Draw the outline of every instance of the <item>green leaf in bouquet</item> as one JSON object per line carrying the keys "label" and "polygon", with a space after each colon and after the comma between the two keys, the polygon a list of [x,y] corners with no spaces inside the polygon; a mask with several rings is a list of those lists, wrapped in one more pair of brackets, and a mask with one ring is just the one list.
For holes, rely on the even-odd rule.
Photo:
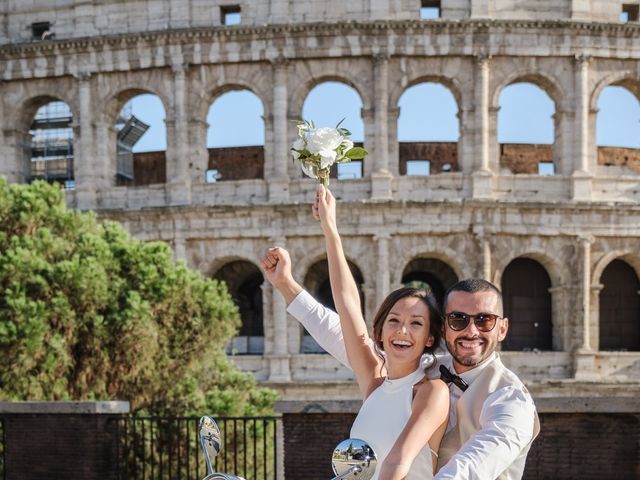
{"label": "green leaf in bouquet", "polygon": [[350,137],[352,134],[348,129],[344,128],[338,128],[337,130],[340,134],[341,135],[345,137]]}
{"label": "green leaf in bouquet", "polygon": [[348,151],[345,155],[348,159],[353,160],[359,160],[365,158],[368,154],[368,153],[364,148],[360,147],[354,147]]}
{"label": "green leaf in bouquet", "polygon": [[340,130],[339,126],[343,123],[346,118],[347,117],[343,117],[343,119],[341,119],[338,123],[335,128],[338,130]]}

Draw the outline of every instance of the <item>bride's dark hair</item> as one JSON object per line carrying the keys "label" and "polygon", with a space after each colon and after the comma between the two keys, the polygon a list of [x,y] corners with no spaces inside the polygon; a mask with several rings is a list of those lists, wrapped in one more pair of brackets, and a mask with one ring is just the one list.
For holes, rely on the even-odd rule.
{"label": "bride's dark hair", "polygon": [[429,334],[433,337],[433,342],[431,346],[425,346],[423,352],[433,355],[436,348],[440,345],[442,334],[443,319],[435,296],[429,291],[424,290],[411,287],[403,287],[392,292],[386,297],[378,309],[373,321],[373,338],[376,349],[376,353],[383,359],[383,365],[386,360],[385,356],[380,353],[384,351],[382,339],[382,332],[384,323],[392,308],[399,300],[409,297],[420,298],[424,302],[428,309]]}

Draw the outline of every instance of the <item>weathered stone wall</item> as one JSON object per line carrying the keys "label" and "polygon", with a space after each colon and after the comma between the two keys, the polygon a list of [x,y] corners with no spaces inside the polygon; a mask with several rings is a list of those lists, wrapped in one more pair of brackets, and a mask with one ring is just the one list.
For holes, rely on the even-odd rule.
{"label": "weathered stone wall", "polygon": [[[224,8],[239,7],[242,26],[253,26],[266,24],[390,20],[419,20],[421,2],[417,0],[353,0],[346,2],[336,0],[317,2],[295,2],[279,0],[238,1],[220,0],[141,0],[124,2],[120,0],[74,0],[66,2],[7,0],[0,5],[0,44],[40,40],[33,37],[31,25],[36,22],[49,22],[55,37],[65,39],[131,33],[141,33],[171,29],[220,27],[224,25]],[[551,0],[538,0],[534,2],[523,0],[441,0],[441,18],[454,20],[463,19],[574,20],[590,22],[618,22],[623,3],[633,3],[625,0],[587,0],[578,2]]]}

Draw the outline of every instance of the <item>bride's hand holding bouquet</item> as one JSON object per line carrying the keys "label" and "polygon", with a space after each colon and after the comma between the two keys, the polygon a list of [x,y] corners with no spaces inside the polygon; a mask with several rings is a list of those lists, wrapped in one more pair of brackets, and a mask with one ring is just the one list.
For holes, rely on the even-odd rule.
{"label": "bride's hand holding bouquet", "polygon": [[299,161],[303,172],[309,177],[317,179],[326,188],[329,184],[329,175],[331,166],[335,163],[347,162],[351,160],[360,160],[367,156],[368,152],[363,147],[355,147],[350,138],[352,132],[340,126],[343,120],[334,128],[324,127],[316,128],[313,122],[304,120],[297,122],[298,137],[291,147],[291,153],[294,161]]}

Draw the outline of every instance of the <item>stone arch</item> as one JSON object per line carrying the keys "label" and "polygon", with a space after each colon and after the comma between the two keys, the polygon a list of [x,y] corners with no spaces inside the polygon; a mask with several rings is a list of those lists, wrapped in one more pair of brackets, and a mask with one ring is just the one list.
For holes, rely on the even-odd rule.
{"label": "stone arch", "polygon": [[526,351],[552,350],[552,314],[551,279],[545,267],[539,262],[529,257],[517,257],[510,262],[504,270],[501,285],[504,307],[504,316],[509,318],[509,332],[502,344],[504,350]]}
{"label": "stone arch", "polygon": [[538,238],[536,240],[519,251],[515,251],[507,258],[496,257],[495,271],[492,283],[497,286],[502,286],[504,271],[512,261],[519,258],[530,259],[537,262],[543,267],[550,279],[551,311],[550,319],[551,323],[551,349],[556,350],[563,350],[570,340],[570,319],[564,316],[565,304],[570,301],[568,291],[562,287],[572,284],[571,271],[563,267],[566,263],[566,259],[562,258],[559,253],[550,251],[545,245],[544,239]]}
{"label": "stone arch", "polygon": [[601,287],[598,302],[598,312],[599,350],[621,350],[640,351],[640,277],[635,268],[621,257],[617,257],[609,262],[602,272],[600,279]]}
{"label": "stone arch", "polygon": [[[208,184],[219,181],[265,178],[265,148],[267,141],[268,129],[265,100],[252,89],[245,85],[234,83],[221,86],[211,92],[211,101],[205,104],[207,108],[205,115],[206,121],[206,129],[203,146],[207,152],[206,174],[205,179]],[[253,143],[230,143],[226,145],[215,145],[210,142],[210,134],[219,140],[226,137],[220,134],[220,130],[224,131],[224,123],[210,117],[216,114],[213,109],[217,102],[226,94],[232,92],[242,92],[251,96],[251,103],[257,100],[258,110],[257,115],[253,107],[245,112],[246,123],[261,129],[262,141]],[[237,119],[229,120],[226,125],[237,125]],[[226,130],[230,133],[236,130]],[[233,138],[232,134],[227,138]]]}
{"label": "stone arch", "polygon": [[403,285],[412,286],[419,288],[425,288],[427,285],[436,298],[439,305],[443,305],[444,295],[447,289],[456,283],[460,278],[449,264],[437,258],[430,256],[421,255],[414,258],[406,264],[402,272],[401,281]]}
{"label": "stone arch", "polygon": [[103,119],[107,125],[112,125],[116,122],[117,117],[124,106],[128,101],[136,96],[144,94],[156,95],[160,100],[168,119],[173,109],[173,102],[164,92],[150,87],[141,83],[136,82],[132,82],[125,85],[118,85],[121,87],[114,90],[104,97],[104,103],[105,107],[103,111]]}
{"label": "stone arch", "polygon": [[[335,311],[335,307],[331,291],[331,286],[329,278],[328,263],[325,255],[324,258],[319,258],[309,266],[303,278],[303,286],[322,304]],[[347,258],[348,264],[356,282],[360,296],[361,309],[364,311],[365,297],[363,289],[364,279],[361,269],[354,262]],[[305,329],[301,327],[301,353],[322,353],[324,352],[310,335],[308,335]]]}
{"label": "stone arch", "polygon": [[550,256],[548,251],[544,251],[541,246],[531,246],[521,252],[513,252],[512,256],[497,261],[493,282],[496,285],[502,285],[502,276],[507,266],[514,260],[518,258],[526,258],[534,260],[542,265],[551,279],[551,288],[565,283],[565,277],[571,274],[567,271],[563,270],[561,266],[564,262],[562,258]]}
{"label": "stone arch", "polygon": [[232,342],[232,350],[239,354],[264,354],[264,320],[262,286],[264,282],[264,278],[260,268],[250,261],[245,259],[233,259],[219,266],[212,276],[216,279],[225,282],[230,293],[239,310],[241,321],[240,330]]}
{"label": "stone arch", "polygon": [[363,93],[368,91],[365,84],[356,79],[337,74],[326,73],[315,76],[310,76],[305,80],[303,79],[291,94],[289,98],[288,111],[289,118],[295,118],[299,119],[302,115],[303,105],[310,92],[317,86],[323,83],[330,82],[334,82],[343,84],[354,89],[361,101],[363,110],[371,109],[371,99]]}
{"label": "stone arch", "polygon": [[499,108],[499,100],[501,95],[505,88],[513,84],[520,83],[530,83],[535,85],[542,89],[551,99],[554,103],[555,108],[555,112],[563,111],[567,109],[567,105],[570,100],[562,89],[560,80],[549,74],[543,74],[537,71],[525,70],[516,70],[504,78],[494,89],[491,100],[491,108],[495,109]]}
{"label": "stone arch", "polygon": [[597,285],[600,283],[600,279],[604,270],[613,260],[618,259],[622,260],[629,264],[640,278],[640,255],[627,249],[619,249],[617,250],[611,251],[602,256],[594,265],[591,276],[591,285]]}
{"label": "stone arch", "polygon": [[463,103],[462,86],[459,80],[445,76],[439,75],[431,75],[427,74],[416,77],[408,82],[406,85],[399,83],[393,86],[390,90],[389,105],[397,107],[400,99],[405,92],[410,88],[423,83],[433,83],[441,85],[448,89],[452,93],[458,109],[458,118],[460,118]]}
{"label": "stone arch", "polygon": [[462,266],[456,259],[460,257],[459,253],[448,247],[439,245],[436,247],[433,245],[420,245],[413,248],[403,251],[401,255],[397,256],[397,261],[391,266],[390,271],[392,275],[391,281],[393,285],[400,286],[402,278],[402,273],[406,267],[412,260],[421,258],[428,259],[432,259],[441,262],[451,268],[457,278],[462,279],[470,276],[470,270],[465,270]]}
{"label": "stone arch", "polygon": [[204,93],[204,95],[200,100],[198,107],[197,118],[207,121],[206,120],[209,109],[213,103],[223,95],[233,91],[248,91],[257,97],[262,105],[265,119],[270,115],[270,109],[269,102],[265,101],[265,93],[251,83],[241,79],[234,79],[216,87]]}
{"label": "stone arch", "polygon": [[[73,182],[77,166],[75,154],[78,150],[77,143],[79,135],[78,107],[75,103],[69,102],[66,95],[52,95],[48,93],[35,93],[29,97],[23,100],[18,108],[17,122],[15,122],[18,151],[18,158],[19,170],[22,174],[22,179],[26,181],[35,178],[39,178],[63,183],[67,186],[67,181]],[[55,139],[53,150],[35,145],[31,131],[35,130],[37,136],[48,138],[46,132],[51,130],[39,128],[32,128],[36,115],[41,108],[58,101],[66,106],[71,116],[65,126],[58,125],[57,129],[65,130],[70,136],[66,142],[60,143],[59,139]],[[44,159],[44,155],[48,157],[48,161],[33,161],[37,158]],[[54,152],[56,159],[48,155]],[[45,140],[45,144],[52,145]]]}
{"label": "stone arch", "polygon": [[625,88],[628,90],[640,101],[640,79],[637,78],[637,73],[630,70],[622,70],[607,75],[598,81],[591,93],[591,96],[589,100],[589,107],[592,112],[598,111],[598,101],[603,90],[610,86],[620,86]]}
{"label": "stone arch", "polygon": [[79,106],[70,91],[61,93],[56,91],[55,96],[41,88],[26,97],[22,97],[19,101],[15,103],[13,108],[18,112],[17,121],[15,124],[18,129],[28,130],[35,115],[39,108],[53,101],[60,101],[66,103],[71,111],[74,120],[74,124],[77,125],[77,119],[79,119]]}
{"label": "stone arch", "polygon": [[[105,103],[106,107],[103,113],[104,125],[107,130],[106,135],[107,160],[109,167],[109,178],[115,178],[116,184],[124,186],[143,185],[154,183],[165,183],[167,175],[167,153],[171,147],[172,138],[166,123],[171,117],[170,111],[173,107],[172,102],[165,94],[136,82],[131,82],[125,87],[115,91],[107,97]],[[139,95],[153,95],[159,99],[165,115],[164,133],[166,140],[166,149],[155,153],[150,157],[142,160],[132,153],[131,146],[123,146],[118,140],[118,131],[115,127],[122,110],[127,103]],[[138,161],[144,162],[140,164],[144,168],[135,168]],[[133,172],[144,172],[141,178]],[[124,171],[129,170],[130,177]],[[101,132],[102,136],[106,132]]]}
{"label": "stone arch", "polygon": [[[392,93],[393,104],[397,118],[392,128],[395,132],[394,140],[398,153],[398,175],[411,175],[411,162],[418,160],[422,162],[412,165],[422,170],[421,175],[443,173],[447,173],[460,170],[462,126],[462,99],[458,82],[447,77],[434,75],[423,75],[413,80],[404,88],[398,85]],[[414,87],[427,84],[440,86],[451,95],[455,109],[454,117],[458,135],[456,139],[437,139],[433,138],[412,140],[401,139],[400,132],[407,123],[401,122],[403,110],[400,104],[404,94]],[[453,120],[448,111],[446,117],[439,111],[438,120],[434,122],[434,110],[426,109],[420,117],[428,127],[423,129],[425,136],[433,132],[429,129],[442,127],[445,122],[448,128]],[[444,93],[437,96],[429,96],[430,99],[438,98],[438,102]]]}

